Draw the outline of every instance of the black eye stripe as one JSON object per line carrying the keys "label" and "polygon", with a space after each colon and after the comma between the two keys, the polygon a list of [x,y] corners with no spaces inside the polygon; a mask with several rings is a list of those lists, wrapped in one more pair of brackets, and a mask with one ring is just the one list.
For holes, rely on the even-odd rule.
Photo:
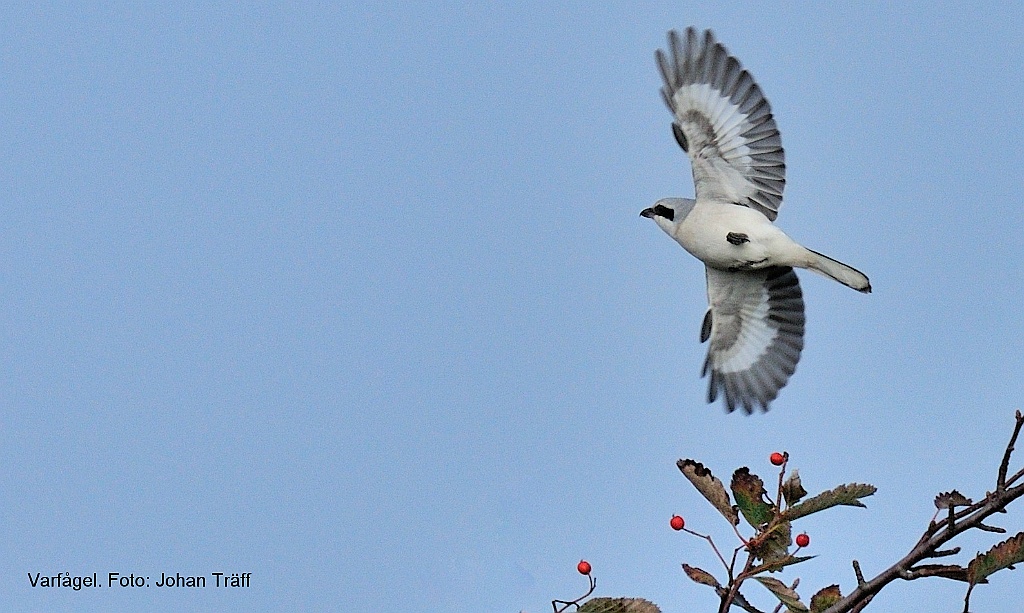
{"label": "black eye stripe", "polygon": [[674,210],[668,207],[659,204],[654,207],[654,213],[659,216],[666,218],[671,221],[675,220],[674,219]]}

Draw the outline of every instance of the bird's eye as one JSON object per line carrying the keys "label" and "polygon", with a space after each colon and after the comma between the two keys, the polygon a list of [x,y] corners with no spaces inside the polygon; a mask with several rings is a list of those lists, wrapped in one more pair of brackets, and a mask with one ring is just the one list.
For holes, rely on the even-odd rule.
{"label": "bird's eye", "polygon": [[674,219],[674,210],[668,207],[659,204],[654,207],[654,213],[659,216],[663,217],[671,221],[675,220]]}

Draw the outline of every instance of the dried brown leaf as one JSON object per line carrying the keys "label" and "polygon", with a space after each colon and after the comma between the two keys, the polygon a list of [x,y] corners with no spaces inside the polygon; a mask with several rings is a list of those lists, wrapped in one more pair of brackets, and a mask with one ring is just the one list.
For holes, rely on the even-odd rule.
{"label": "dried brown leaf", "polygon": [[795,590],[787,586],[777,579],[770,577],[754,577],[759,582],[775,595],[790,611],[801,613],[809,613],[807,606],[800,602],[799,597]]}
{"label": "dried brown leaf", "polygon": [[578,609],[578,613],[661,613],[659,608],[651,602],[641,598],[606,598],[605,597],[592,599],[584,604]]}
{"label": "dried brown leaf", "polygon": [[810,604],[810,611],[813,613],[822,613],[830,607],[841,600],[842,596],[838,585],[831,585],[820,590],[811,597]]}
{"label": "dried brown leaf", "polygon": [[738,525],[739,520],[737,511],[733,506],[723,483],[718,479],[701,463],[690,459],[682,459],[677,462],[677,466],[703,496],[734,526]]}
{"label": "dried brown leaf", "polygon": [[956,490],[951,490],[953,491],[938,494],[934,499],[934,503],[937,509],[950,509],[959,506],[968,506],[973,503],[970,499],[964,496]]}
{"label": "dried brown leaf", "polygon": [[699,568],[688,565],[684,563],[682,567],[688,577],[695,582],[717,588],[721,587],[718,581],[709,573]]}
{"label": "dried brown leaf", "polygon": [[799,475],[799,471],[794,469],[783,484],[782,489],[783,496],[786,502],[787,506],[792,506],[809,493],[802,487]]}
{"label": "dried brown leaf", "polygon": [[790,556],[788,549],[792,543],[790,522],[784,521],[778,523],[772,527],[771,532],[763,535],[758,535],[751,543],[750,551],[767,565],[772,566],[780,563]]}
{"label": "dried brown leaf", "polygon": [[969,564],[967,568],[967,579],[973,585],[983,582],[987,577],[996,572],[1024,561],[1024,531],[1013,537],[994,546],[987,552],[983,554],[979,553]]}

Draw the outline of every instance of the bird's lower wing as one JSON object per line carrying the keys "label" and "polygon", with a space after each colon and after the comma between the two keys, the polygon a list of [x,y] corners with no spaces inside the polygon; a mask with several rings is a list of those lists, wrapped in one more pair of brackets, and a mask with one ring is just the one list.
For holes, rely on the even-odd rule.
{"label": "bird's lower wing", "polygon": [[710,375],[708,402],[714,402],[721,391],[728,411],[741,407],[749,414],[758,406],[765,411],[794,372],[802,350],[805,319],[802,294],[796,274],[790,267],[776,267],[763,270],[731,272],[707,268],[710,326],[709,332],[707,317],[702,328],[702,340],[709,336],[710,344],[702,375]]}

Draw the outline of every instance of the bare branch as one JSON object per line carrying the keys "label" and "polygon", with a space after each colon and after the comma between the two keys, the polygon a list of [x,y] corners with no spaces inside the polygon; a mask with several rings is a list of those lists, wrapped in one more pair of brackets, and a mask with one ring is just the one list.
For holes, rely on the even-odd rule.
{"label": "bare branch", "polygon": [[971,593],[974,587],[974,584],[970,584],[966,592],[965,597],[965,602],[964,609],[963,613],[969,613],[969,602]]}
{"label": "bare branch", "polygon": [[1008,487],[1014,485],[1014,483],[1022,477],[1024,477],[1024,469],[1021,469],[1011,477],[1007,480],[1006,484]]}
{"label": "bare branch", "polygon": [[[566,611],[569,606],[575,606],[577,611],[580,607],[579,603],[592,594],[596,587],[596,580],[592,575],[587,575],[589,582],[589,590],[582,596],[573,601],[568,601],[552,600],[552,606],[555,613],[562,613]],[[559,604],[564,605],[562,608],[558,608]]]}
{"label": "bare branch", "polygon": [[980,523],[975,527],[980,530],[988,532],[1001,533],[1007,533],[1006,529],[999,527],[990,526],[985,524]]}
{"label": "bare branch", "polygon": [[921,565],[911,568],[908,572],[908,576],[903,577],[908,580],[913,580],[926,577],[941,577],[964,582],[968,582],[967,569],[957,565]]}
{"label": "bare branch", "polygon": [[775,504],[776,509],[781,509],[782,497],[782,486],[787,464],[788,464],[788,451],[784,455],[784,461],[780,468],[780,471],[778,477],[777,494]]}
{"label": "bare branch", "polygon": [[[948,556],[959,552],[959,548],[943,550],[942,546],[959,534],[971,529],[1002,533],[1006,530],[985,524],[985,520],[996,513],[1003,512],[1008,504],[1024,495],[1024,484],[1012,485],[1024,475],[1023,469],[1006,480],[1009,461],[1019,434],[1024,425],[1024,415],[1018,410],[1015,415],[1014,430],[999,469],[997,491],[989,493],[982,499],[955,513],[951,507],[946,521],[930,523],[915,546],[904,558],[866,583],[855,560],[854,567],[858,581],[858,587],[846,597],[829,608],[825,613],[856,613],[862,610],[881,589],[896,579],[913,580],[924,577],[935,576],[966,582],[966,569],[952,565],[918,565],[923,560]],[[965,602],[965,612],[969,602],[971,583]]]}
{"label": "bare branch", "polygon": [[1015,413],[1015,427],[1013,433],[1005,451],[999,470],[997,480],[997,491],[1005,490],[1007,485],[1006,479],[1010,458],[1014,450],[1016,441],[1024,423],[1024,416],[1019,409]]}
{"label": "bare branch", "polygon": [[[552,600],[552,604],[554,613],[562,613],[570,606],[576,606],[578,611],[579,605],[576,601],[568,601]],[[558,608],[558,605],[565,605],[561,608]]]}
{"label": "bare branch", "polygon": [[[744,575],[749,572],[753,565],[754,559],[753,553],[749,553],[743,569],[739,574],[736,580],[730,582],[730,586],[722,598],[719,610],[719,613],[727,613],[734,602],[739,596],[739,589],[745,579]],[[742,608],[749,610],[746,606]]]}
{"label": "bare branch", "polygon": [[935,558],[950,556],[960,553],[961,549],[960,547],[956,547],[946,550],[938,550],[934,551],[930,557]]}

